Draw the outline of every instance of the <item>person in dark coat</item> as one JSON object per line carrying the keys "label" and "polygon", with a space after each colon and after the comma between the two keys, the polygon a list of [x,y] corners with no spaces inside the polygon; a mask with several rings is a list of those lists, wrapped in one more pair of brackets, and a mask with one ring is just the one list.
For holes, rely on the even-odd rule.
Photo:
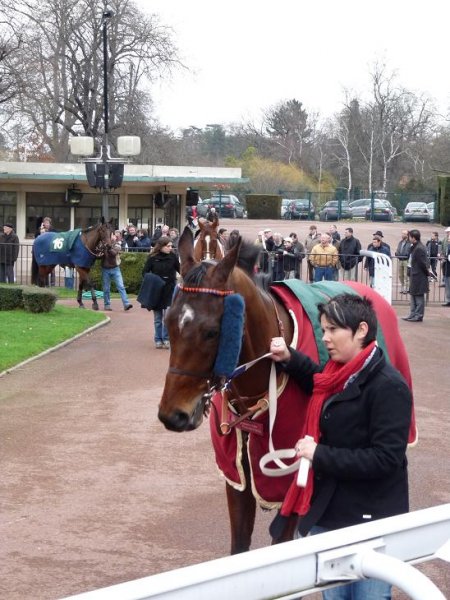
{"label": "person in dark coat", "polygon": [[343,270],[343,280],[348,280],[357,281],[358,277],[357,268],[358,263],[363,259],[360,255],[361,247],[361,243],[353,234],[353,228],[347,227],[344,233],[344,238],[340,241],[339,250],[339,258],[340,264]]}
{"label": "person in dark coat", "polygon": [[[368,246],[367,250],[379,253],[384,254],[390,257],[390,247],[383,243],[381,237],[377,235],[373,235],[372,243]],[[374,287],[375,269],[375,260],[371,256],[366,258],[364,269],[368,270],[369,276],[369,281],[370,287]]]}
{"label": "person in dark coat", "polygon": [[411,244],[411,249],[409,259],[410,273],[409,282],[410,304],[410,313],[407,317],[403,317],[403,320],[411,322],[423,322],[425,306],[425,295],[429,290],[429,281],[430,271],[429,260],[425,246],[421,242],[421,237],[420,233],[417,229],[409,230],[409,240]]}
{"label": "person in dark coat", "polygon": [[173,249],[173,243],[171,238],[167,236],[161,236],[156,242],[148,257],[143,270],[143,277],[147,273],[153,273],[163,279],[166,282],[160,296],[160,302],[158,306],[154,308],[154,335],[155,347],[159,349],[161,348],[170,349],[168,333],[165,323],[165,312],[171,303],[177,275],[180,271],[180,265],[179,260]]}
{"label": "person in dark coat", "polygon": [[[370,300],[351,294],[341,294],[318,306],[324,342],[330,358],[323,369],[307,356],[287,346],[282,337],[273,338],[270,347],[273,360],[311,396],[306,419],[305,436],[295,444],[297,457],[310,460],[311,468],[305,487],[297,487],[297,476],[293,481],[275,521],[279,522],[293,514],[300,515],[299,530],[302,536],[338,529],[408,512],[409,500],[406,451],[412,416],[412,394],[404,378],[386,359],[381,349],[376,345],[377,319]],[[372,598],[391,599],[391,587],[387,582],[366,579],[339,588],[339,598],[357,600]],[[335,598],[336,590],[323,591],[324,600]]]}
{"label": "person in dark coat", "polygon": [[3,233],[0,233],[0,283],[14,283],[14,265],[18,258],[20,245],[18,235],[14,232],[13,223],[5,223],[3,226]]}

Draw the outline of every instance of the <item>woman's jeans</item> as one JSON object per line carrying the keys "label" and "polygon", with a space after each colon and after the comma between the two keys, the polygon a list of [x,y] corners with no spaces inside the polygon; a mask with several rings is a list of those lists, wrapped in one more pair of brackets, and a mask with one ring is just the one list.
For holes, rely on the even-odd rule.
{"label": "woman's jeans", "polygon": [[154,331],[155,329],[154,338],[155,343],[169,341],[168,331],[167,330],[164,321],[165,320],[166,308],[161,310],[154,310]]}
{"label": "woman's jeans", "polygon": [[[381,580],[369,579],[365,579],[322,591],[323,600],[391,600],[391,585]],[[314,535],[329,531],[323,527],[315,526],[311,530],[310,534]]]}
{"label": "woman's jeans", "polygon": [[104,303],[105,307],[110,307],[111,302],[110,295],[111,281],[114,281],[117,289],[121,297],[124,309],[129,303],[124,285],[120,267],[116,266],[118,267],[108,269],[104,268],[102,270],[102,284],[104,296]]}

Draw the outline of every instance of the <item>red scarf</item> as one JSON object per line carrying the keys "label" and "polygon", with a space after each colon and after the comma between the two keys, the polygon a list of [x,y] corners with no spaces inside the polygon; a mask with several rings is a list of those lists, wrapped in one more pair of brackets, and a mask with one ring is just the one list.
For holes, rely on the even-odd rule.
{"label": "red scarf", "polygon": [[[375,342],[371,342],[368,346],[361,351],[354,359],[344,364],[329,360],[321,373],[313,374],[314,384],[313,393],[308,408],[306,422],[305,433],[313,437],[318,444],[320,435],[319,424],[322,407],[325,401],[333,395],[342,391],[348,379],[362,369],[367,359],[375,347]],[[308,475],[307,484],[305,488],[298,487],[296,483],[296,475],[286,495],[281,508],[281,515],[288,516],[294,512],[300,515],[304,515],[309,511],[313,488],[313,474],[311,468]]]}

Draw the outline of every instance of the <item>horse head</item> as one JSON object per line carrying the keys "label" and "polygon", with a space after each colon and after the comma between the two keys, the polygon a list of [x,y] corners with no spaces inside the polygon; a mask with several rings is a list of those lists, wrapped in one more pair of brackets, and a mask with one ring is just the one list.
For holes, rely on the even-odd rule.
{"label": "horse head", "polygon": [[219,345],[222,317],[224,310],[224,298],[232,292],[232,274],[237,263],[241,240],[220,261],[213,263],[197,261],[194,255],[193,236],[190,228],[186,227],[179,241],[178,249],[180,258],[183,283],[176,293],[166,319],[171,345],[170,363],[160,404],[158,417],[169,430],[184,431],[195,429],[201,424],[211,382],[214,378],[213,370]]}
{"label": "horse head", "polygon": [[218,218],[216,217],[213,222],[203,218],[198,219],[199,233],[194,242],[194,257],[198,260],[207,260],[214,259],[218,260],[224,257],[225,251],[222,243],[219,238],[217,231],[219,224]]}

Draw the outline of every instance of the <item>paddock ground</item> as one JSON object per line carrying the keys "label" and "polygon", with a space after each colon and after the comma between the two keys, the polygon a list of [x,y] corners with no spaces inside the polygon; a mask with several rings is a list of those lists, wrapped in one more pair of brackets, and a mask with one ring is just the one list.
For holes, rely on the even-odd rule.
{"label": "paddock ground", "polygon": [[[229,535],[223,483],[215,468],[206,425],[194,432],[179,435],[165,431],[157,419],[157,410],[169,353],[152,348],[153,316],[137,306],[125,314],[118,299],[114,301],[110,324],[0,378],[0,498],[0,597],[10,600],[50,600],[227,555],[229,550]],[[418,445],[409,451],[411,504],[413,510],[450,502],[450,472],[448,467],[450,416],[449,398],[450,374],[448,367],[450,310],[435,304],[427,307],[424,323],[409,323],[399,320],[400,331],[408,350],[413,374],[416,409],[420,437]],[[266,225],[285,234],[296,230],[302,240],[309,223],[222,220],[227,229],[238,228],[250,240]],[[393,247],[404,224],[354,222],[355,235],[365,244],[379,227]],[[435,561],[420,567],[450,597],[450,570],[447,564]],[[269,544],[267,529],[273,514],[258,512],[253,548]],[[418,225],[426,239],[434,227]],[[406,305],[397,305],[398,316],[406,314]],[[397,591],[395,599],[406,597]]]}

